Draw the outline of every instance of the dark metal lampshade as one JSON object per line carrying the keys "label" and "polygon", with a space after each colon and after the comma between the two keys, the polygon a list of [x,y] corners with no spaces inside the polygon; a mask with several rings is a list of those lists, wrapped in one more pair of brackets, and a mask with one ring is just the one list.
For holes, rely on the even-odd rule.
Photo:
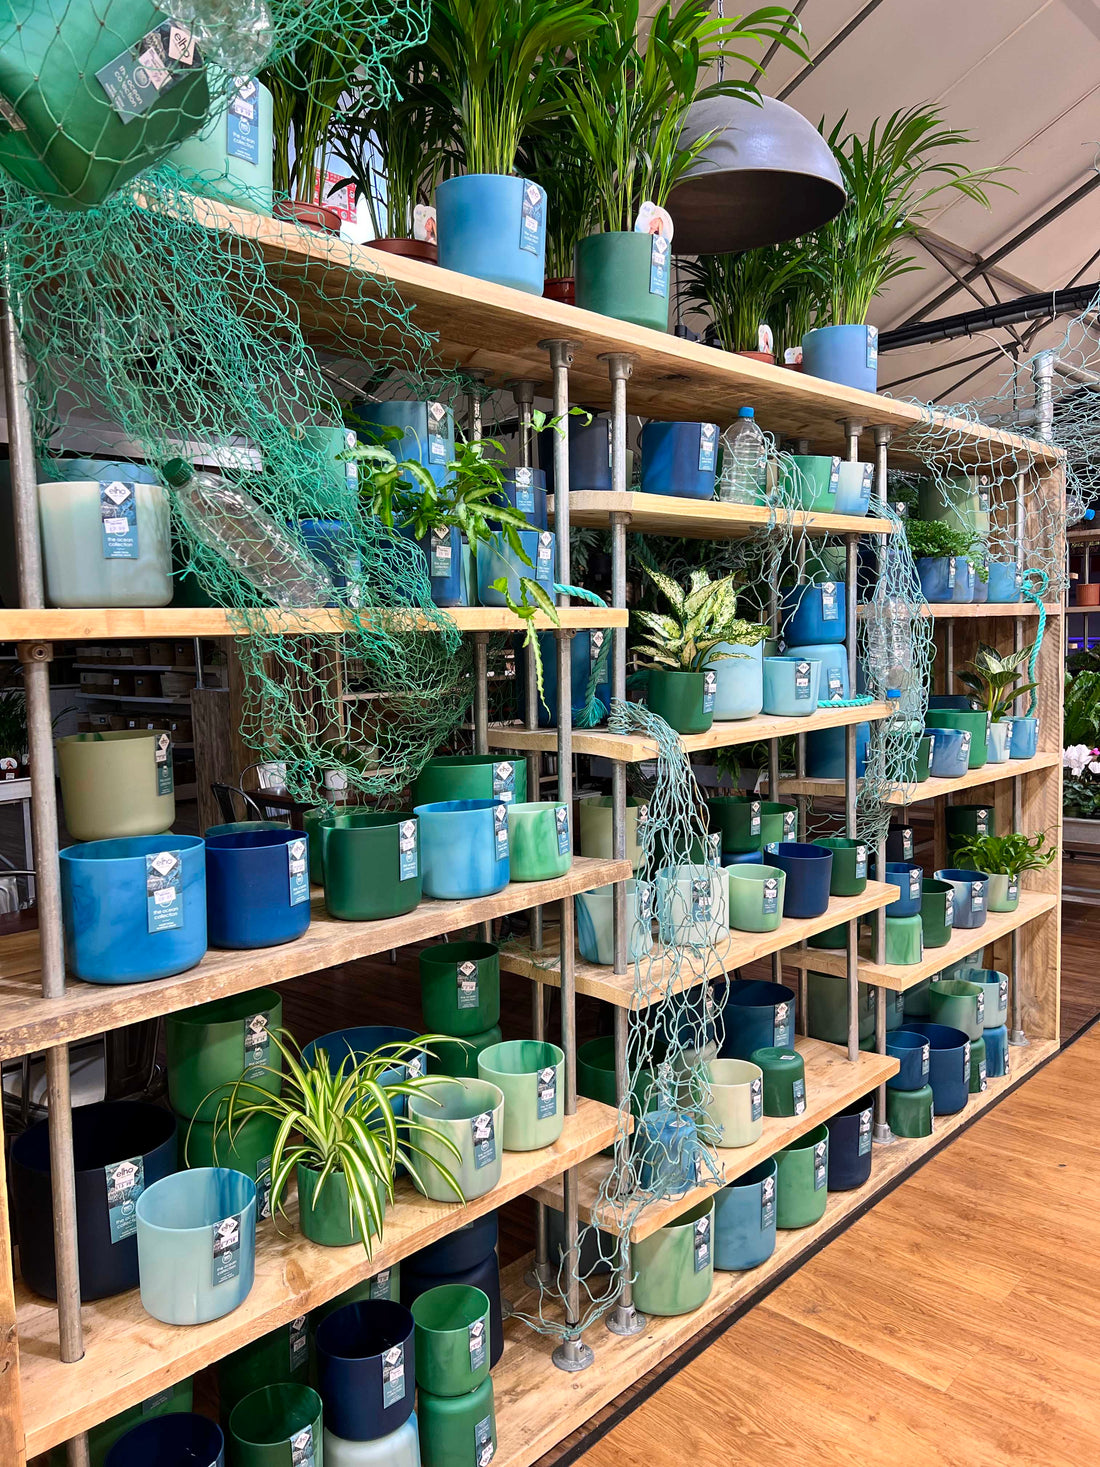
{"label": "dark metal lampshade", "polygon": [[806,118],[785,103],[765,96],[761,105],[737,98],[718,96],[695,104],[689,111],[682,136],[685,146],[711,132],[716,134],[673,192],[667,204],[675,225],[674,252],[688,254],[721,253],[780,242],[819,227],[837,215],[846,201],[839,168],[827,142]]}

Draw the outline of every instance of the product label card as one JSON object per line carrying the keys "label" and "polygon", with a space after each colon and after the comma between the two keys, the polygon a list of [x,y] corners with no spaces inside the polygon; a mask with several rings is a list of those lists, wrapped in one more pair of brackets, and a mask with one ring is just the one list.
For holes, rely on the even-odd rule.
{"label": "product label card", "polygon": [[661,234],[653,234],[651,244],[649,293],[667,299],[669,284],[669,263],[670,253],[668,241]]}
{"label": "product label card", "polygon": [[308,1362],[309,1344],[308,1315],[303,1314],[290,1322],[288,1332],[289,1354],[289,1369],[292,1374],[301,1367],[305,1366]]}
{"label": "product label card", "polygon": [[930,1044],[926,1042],[922,1047],[921,1054],[921,1073],[922,1079],[927,1079],[930,1071]]}
{"label": "product label card", "polygon": [[710,472],[716,467],[716,450],[718,439],[718,432],[717,425],[712,423],[701,423],[700,428],[698,467],[699,472]]}
{"label": "product label card", "polygon": [[984,1027],[985,1009],[985,1003],[984,990],[976,995],[976,1020],[978,1025]]}
{"label": "product label card", "polygon": [[652,920],[653,912],[653,887],[651,883],[639,880],[636,889],[638,920],[646,924]]}
{"label": "product label card", "polygon": [[955,555],[948,557],[948,590],[954,589],[956,578],[957,565]]}
{"label": "product label card", "polygon": [[391,1347],[381,1355],[383,1408],[386,1409],[404,1399],[406,1394],[404,1351],[403,1345],[399,1344]]}
{"label": "product label card", "polygon": [[603,648],[606,636],[606,632],[602,630],[595,630],[590,633],[589,648],[590,671],[596,666]]}
{"label": "product label card", "polygon": [[446,577],[451,574],[452,564],[452,548],[451,530],[447,527],[434,527],[431,533],[430,546],[430,577]]}
{"label": "product label card", "polygon": [[537,256],[542,251],[546,216],[546,194],[540,186],[532,182],[526,182],[523,189],[519,238],[519,249]]}
{"label": "product label card", "polygon": [[713,713],[715,705],[717,686],[716,672],[712,669],[706,669],[704,673],[703,696],[703,713]]}
{"label": "product label card", "polygon": [[105,559],[125,558],[136,559],[139,553],[136,513],[136,484],[119,481],[110,481],[99,484],[101,524],[102,554]]}
{"label": "product label card", "polygon": [[964,1074],[968,1076],[971,1065],[971,1044],[969,1039],[964,1046]]}
{"label": "product label card", "polygon": [[945,895],[945,926],[949,928],[953,928],[954,910],[954,888],[952,887]]}
{"label": "product label card", "polygon": [[978,506],[979,512],[986,513],[990,511],[990,482],[988,476],[983,474],[979,477],[978,492]]}
{"label": "product label card", "polygon": [[875,470],[873,464],[869,463],[865,463],[863,467],[861,489],[861,493],[865,495],[869,492],[873,484]]}
{"label": "product label card", "polygon": [[867,846],[864,844],[857,844],[856,848],[855,863],[855,874],[857,879],[864,879],[867,875],[868,855]]}
{"label": "product label card", "polygon": [[309,901],[308,846],[308,838],[304,835],[287,843],[290,906],[297,905]]}
{"label": "product label card", "polygon": [[259,163],[259,140],[258,113],[259,91],[257,81],[246,77],[236,77],[236,89],[232,96],[228,106],[226,149],[228,155],[253,165]]}
{"label": "product label card", "polygon": [[793,1004],[787,1000],[776,1004],[774,1009],[773,1028],[773,1047],[786,1047],[793,1044]]}
{"label": "product label card", "polygon": [[860,1112],[859,1121],[858,1154],[862,1156],[868,1154],[872,1147],[872,1126],[873,1112],[870,1107]]}
{"label": "product label card", "polygon": [[1014,582],[1014,588],[1016,591],[1020,591],[1022,587],[1022,572],[1020,567],[1017,564],[1014,568],[1014,574],[1013,578]]}
{"label": "product label card", "polygon": [[839,613],[836,584],[830,581],[823,583],[821,588],[822,618],[827,621],[838,621]]}
{"label": "product label card", "polygon": [[1005,1077],[1008,1077],[1010,1073],[1010,1052],[1007,1044],[1004,1051],[1004,1065],[1003,1072]]}
{"label": "product label card", "polygon": [[530,467],[520,466],[513,471],[513,483],[516,509],[525,514],[533,513],[534,507],[534,500],[532,471]]}
{"label": "product label card", "polygon": [[636,828],[638,837],[640,841],[649,817],[649,807],[648,803],[641,803],[636,808]]}
{"label": "product label card", "polygon": [[826,1185],[827,1175],[827,1139],[817,1142],[814,1148],[814,1191],[819,1190]]}
{"label": "product label card", "polygon": [[750,835],[759,835],[761,832],[761,802],[758,800],[753,800],[750,804],[750,810],[749,814],[750,822]]}
{"label": "product label card", "polygon": [[1008,999],[1008,979],[1007,975],[1001,975],[998,984],[998,1002],[1000,1007],[1004,1007],[1007,1003]]}
{"label": "product label card", "polygon": [[548,1066],[539,1071],[536,1078],[536,1111],[538,1120],[550,1119],[555,1116],[557,1109],[557,1070],[555,1066]]}
{"label": "product label card", "polygon": [[487,1356],[487,1320],[479,1319],[472,1322],[468,1327],[468,1343],[469,1365],[471,1373],[478,1371],[485,1363]]}
{"label": "product label card", "polygon": [[764,1178],[761,1184],[761,1208],[760,1223],[761,1231],[767,1231],[775,1227],[776,1217],[776,1179],[774,1175]]}
{"label": "product label card", "polygon": [[472,1010],[478,1008],[479,1002],[478,966],[475,961],[466,960],[456,964],[456,981],[457,987],[456,1002],[458,1010]]}
{"label": "product label card", "polygon": [[1015,878],[1011,878],[1007,883],[1006,892],[1006,897],[1009,902],[1014,902],[1018,899],[1019,893],[1019,883]]}
{"label": "product label card", "polygon": [[783,812],[783,841],[793,841],[796,835],[797,817],[797,811],[793,809]]}
{"label": "product label card", "polygon": [[493,1421],[491,1414],[478,1422],[475,1427],[475,1467],[488,1467],[495,1455],[496,1449]]}
{"label": "product label card", "polygon": [[971,907],[972,911],[981,911],[985,909],[985,882],[975,882],[970,886],[971,896]]}
{"label": "product label card", "polygon": [[150,109],[164,92],[172,89],[190,73],[203,67],[203,60],[189,31],[175,21],[166,20],[98,71],[96,75],[113,109],[124,123],[132,121]]}
{"label": "product label card", "polygon": [[841,672],[835,667],[829,667],[827,677],[828,701],[843,699],[843,684]]}
{"label": "product label card", "polygon": [[984,1059],[979,1062],[979,1088],[981,1092],[985,1092],[988,1088],[987,1065]]}
{"label": "product label card", "polygon": [[405,1073],[406,1079],[411,1080],[419,1077],[425,1073],[425,1058],[423,1054],[418,1054],[412,1057],[405,1067]]}
{"label": "product label card", "polygon": [[262,1067],[269,1066],[271,1043],[268,1021],[268,1015],[264,1013],[257,1013],[245,1018],[243,1022],[243,1035],[245,1076],[252,1079]]}
{"label": "product label card", "polygon": [[711,905],[712,885],[709,878],[693,879],[691,883],[691,918],[693,922],[709,921],[711,916]]}
{"label": "product label card", "polygon": [[515,797],[515,764],[511,761],[500,761],[492,765],[493,793],[493,798],[507,804],[513,802]]}
{"label": "product label card", "polygon": [[257,1218],[261,1220],[269,1219],[271,1215],[270,1193],[271,1189],[271,1156],[269,1155],[257,1161],[256,1185],[257,1191]]}
{"label": "product label card", "polygon": [[913,832],[911,827],[903,827],[900,832],[902,849],[901,860],[906,861],[912,861],[914,857]]}
{"label": "product label card", "polygon": [[141,1402],[141,1412],[143,1417],[151,1414],[162,1406],[171,1398],[172,1388],[168,1387]]}
{"label": "product label card", "polygon": [[969,756],[971,741],[971,733],[968,731],[962,731],[961,749],[963,754]]}
{"label": "product label card", "polygon": [[779,887],[778,878],[768,876],[762,884],[762,915],[775,915],[778,911]]}
{"label": "product label card", "polygon": [[809,700],[811,696],[811,667],[808,660],[799,660],[795,666],[795,700]]}
{"label": "product label card", "polygon": [[412,818],[401,822],[399,829],[399,881],[403,882],[410,879],[415,879],[419,872],[418,849],[418,819]]}
{"label": "product label card", "polygon": [[290,1440],[290,1467],[314,1467],[316,1459],[313,1427],[311,1423],[298,1431]]}
{"label": "product label card", "polygon": [[838,455],[831,458],[830,470],[829,493],[836,494],[839,484],[841,459]]}
{"label": "product label card", "polygon": [[497,1155],[495,1135],[494,1113],[490,1110],[483,1113],[472,1119],[471,1126],[475,1168],[480,1169],[495,1162]]}
{"label": "product label card", "polygon": [[[976,811],[975,819],[976,823],[976,834],[984,836],[989,834],[988,821],[988,810],[981,808]],[[987,736],[988,734],[988,719],[987,721]]]}
{"label": "product label card", "polygon": [[376,1299],[385,1300],[392,1300],[392,1269],[383,1269],[369,1280],[369,1297],[372,1301]]}
{"label": "product label card", "polygon": [[216,1287],[237,1277],[240,1271],[241,1215],[237,1214],[220,1221],[212,1229],[212,1285]]}
{"label": "product label card", "polygon": [[136,1234],[136,1203],[144,1188],[143,1158],[141,1156],[105,1166],[105,1177],[110,1237],[112,1245]]}
{"label": "product label card", "polygon": [[805,1083],[804,1078],[796,1078],[793,1083],[792,1090],[795,1116],[804,1113],[806,1106]]}
{"label": "product label card", "polygon": [[495,859],[499,861],[508,857],[509,851],[507,809],[506,804],[497,804],[493,808]]}
{"label": "product label card", "polygon": [[708,1215],[697,1220],[694,1225],[693,1243],[694,1247],[694,1272],[698,1273],[706,1269],[711,1263],[711,1217]]}
{"label": "product label card", "polygon": [[876,368],[878,360],[878,328],[869,324],[866,328],[867,337],[866,342],[866,366],[868,370]]}
{"label": "product label card", "polygon": [[180,851],[163,851],[146,857],[147,929],[151,933],[182,928],[183,922],[182,864]]}
{"label": "product label card", "polygon": [[553,532],[547,531],[540,531],[538,537],[536,559],[536,579],[545,579],[551,576],[553,572],[554,540]]}
{"label": "product label card", "polygon": [[569,854],[571,847],[570,841],[569,810],[565,805],[555,806],[554,815],[556,840],[559,857]]}
{"label": "product label card", "polygon": [[448,411],[444,402],[434,401],[427,405],[428,456],[430,464],[445,464],[448,460]]}
{"label": "product label card", "polygon": [[156,792],[159,797],[174,793],[174,775],[172,759],[172,741],[170,732],[162,731],[157,734],[155,747]]}
{"label": "product label card", "polygon": [[716,868],[721,868],[721,833],[716,831],[707,834],[707,863]]}
{"label": "product label card", "polygon": [[750,1102],[751,1108],[750,1119],[752,1123],[761,1119],[763,1114],[763,1084],[762,1077],[758,1076],[751,1081],[750,1088]]}
{"label": "product label card", "polygon": [[910,900],[919,900],[922,894],[923,870],[920,868],[910,868],[909,875],[909,896]]}

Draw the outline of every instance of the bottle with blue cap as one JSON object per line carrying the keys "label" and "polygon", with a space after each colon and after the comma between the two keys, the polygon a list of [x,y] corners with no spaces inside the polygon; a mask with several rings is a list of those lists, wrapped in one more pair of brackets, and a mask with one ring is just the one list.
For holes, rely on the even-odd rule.
{"label": "bottle with blue cap", "polygon": [[718,491],[719,500],[726,503],[758,504],[763,502],[766,483],[768,451],[765,437],[755,420],[754,410],[750,405],[739,408],[737,424],[725,435],[723,464]]}

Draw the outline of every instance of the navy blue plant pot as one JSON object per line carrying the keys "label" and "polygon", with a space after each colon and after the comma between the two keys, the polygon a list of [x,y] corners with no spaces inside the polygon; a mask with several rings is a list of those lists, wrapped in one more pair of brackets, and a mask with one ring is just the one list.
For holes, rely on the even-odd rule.
{"label": "navy blue plant pot", "polygon": [[1009,604],[1017,602],[1021,599],[1022,575],[1018,563],[1010,561],[1000,561],[990,560],[988,567],[989,577],[987,591],[988,602],[998,604]]}
{"label": "navy blue plant pot", "polygon": [[987,1076],[994,1078],[1003,1077],[1009,1075],[1009,1046],[1007,1025],[1001,1025],[983,1032],[986,1050],[986,1066]]}
{"label": "navy blue plant pot", "polygon": [[886,1053],[899,1060],[899,1072],[886,1081],[888,1088],[906,1091],[917,1090],[927,1083],[930,1067],[930,1048],[927,1038],[906,1028],[902,1027],[887,1035]]}
{"label": "navy blue plant pot", "polygon": [[[415,807],[413,813],[418,816],[423,895],[434,899],[457,900],[490,895],[504,888],[511,880],[507,837],[507,806],[495,800],[460,800],[430,803]],[[502,823],[505,836],[501,838]]]}
{"label": "navy blue plant pot", "polygon": [[873,393],[877,391],[878,362],[878,335],[876,327],[863,325],[835,325],[813,329],[802,337],[803,372],[845,386]]}
{"label": "navy blue plant pot", "polygon": [[844,642],[846,634],[846,588],[843,582],[826,582],[798,585],[783,592],[781,600],[781,627],[785,641],[792,646],[807,644],[834,644]]}
{"label": "navy blue plant pot", "polygon": [[912,829],[908,824],[891,824],[888,830],[886,840],[886,858],[888,863],[914,863],[914,838]]}
{"label": "navy blue plant pot", "polygon": [[1030,759],[1035,757],[1037,750],[1038,718],[1026,716],[1017,716],[1012,719],[1012,730],[1010,746],[1010,758],[1015,759]]}
{"label": "navy blue plant pot", "polygon": [[288,943],[302,936],[310,924],[308,862],[308,838],[303,832],[286,829],[231,833],[206,839],[206,876],[208,940],[213,947],[232,949],[260,948]]}
{"label": "navy blue plant pot", "polygon": [[[611,632],[594,633],[588,629],[575,632],[570,642],[571,698],[574,721],[584,707],[592,666],[599,653],[601,642],[610,639]],[[556,727],[558,719],[558,675],[557,642],[553,632],[537,632],[542,659],[544,692],[538,708],[538,726],[543,727]],[[527,654],[521,637],[515,637],[514,644],[518,671],[517,682],[519,716],[526,720],[526,677],[525,661]],[[605,661],[605,676],[593,690],[605,709],[609,711],[611,698],[609,676],[610,658]]]}
{"label": "navy blue plant pot", "polygon": [[[380,444],[400,462],[415,461],[428,468],[437,484],[442,485],[446,478],[448,465],[454,458],[454,421],[452,409],[440,401],[390,400],[379,402],[357,400],[350,407],[349,418],[356,426],[358,436],[362,442]],[[372,429],[393,428],[401,430],[401,438],[383,440]]]}
{"label": "navy blue plant pot", "polygon": [[[817,779],[843,779],[845,774],[846,748],[846,730],[842,727],[813,731],[806,735],[806,777]],[[856,725],[856,774],[861,778],[865,775],[870,739],[870,724],[864,722]]]}
{"label": "navy blue plant pot", "polygon": [[[609,492],[612,486],[611,465],[611,424],[608,416],[596,415],[588,423],[579,417],[570,417],[568,434],[569,452],[569,480],[571,492]],[[554,443],[558,436],[557,428],[547,428],[538,433],[538,451],[540,467],[544,471],[547,493],[555,493],[554,468]]]}
{"label": "navy blue plant pot", "polygon": [[224,1467],[224,1437],[218,1425],[207,1417],[191,1413],[172,1413],[165,1416],[150,1418],[133,1427],[113,1445],[106,1455],[103,1467],[161,1467]]}
{"label": "navy blue plant pot", "polygon": [[489,1357],[491,1370],[499,1361],[504,1349],[503,1316],[498,1253],[493,1249],[477,1263],[468,1268],[445,1273],[423,1272],[417,1268],[415,1258],[401,1262],[401,1302],[408,1309],[423,1292],[445,1284],[479,1288],[489,1298]]}
{"label": "navy blue plant pot", "polygon": [[492,497],[492,503],[510,507],[525,516],[531,529],[546,530],[548,526],[546,476],[542,469],[518,468],[512,470],[506,475],[502,488]]}
{"label": "navy blue plant pot", "polygon": [[[396,1431],[413,1412],[415,1384],[414,1327],[412,1315],[406,1306],[389,1300],[365,1300],[343,1306],[325,1317],[316,1330],[315,1345],[319,1392],[323,1402],[325,1427],[337,1436],[352,1441],[372,1441]],[[385,1358],[397,1346],[402,1348],[402,1363],[394,1365]],[[384,1396],[383,1369],[391,1376]]]}
{"label": "navy blue plant pot", "polygon": [[715,1193],[713,1223],[714,1268],[724,1271],[739,1271],[755,1268],[770,1258],[776,1246],[776,1188],[777,1166],[774,1158],[769,1158]]}
{"label": "navy blue plant pot", "polygon": [[771,863],[786,872],[785,892],[783,914],[786,918],[812,918],[824,914],[828,906],[832,871],[833,853],[830,849],[811,843],[782,842],[770,844],[765,848]]}
{"label": "navy blue plant pot", "polygon": [[782,655],[788,658],[817,661],[821,663],[819,690],[820,701],[825,702],[850,698],[850,687],[847,660],[847,650],[842,643],[817,643],[809,644],[787,645]]}
{"label": "navy blue plant pot", "polygon": [[640,436],[641,458],[641,492],[703,500],[713,499],[714,495],[719,437],[718,426],[712,423],[648,421],[643,427]]}
{"label": "navy blue plant pot", "polygon": [[435,191],[438,237],[438,262],[441,267],[539,296],[543,294],[546,226],[546,193],[538,185],[514,175],[469,174],[449,178],[438,184]]}
{"label": "navy blue plant pot", "polygon": [[696,1185],[695,1160],[698,1150],[696,1125],[691,1117],[679,1111],[656,1109],[636,1120],[632,1141],[632,1151],[641,1189],[663,1196],[681,1195]]}
{"label": "navy blue plant pot", "polygon": [[761,980],[735,980],[725,985],[715,985],[715,1008],[722,1011],[724,1020],[724,1036],[720,1051],[720,1057],[748,1060],[754,1051],[761,1048],[790,1046],[794,1041],[796,1005],[796,996],[793,990],[783,985]]}
{"label": "navy blue plant pot", "polygon": [[453,1274],[477,1267],[493,1253],[498,1241],[498,1217],[494,1210],[456,1229],[435,1243],[429,1245],[411,1256],[403,1266],[419,1274]]}
{"label": "navy blue plant pot", "polygon": [[960,778],[968,771],[971,739],[964,731],[952,729],[925,729],[925,735],[934,738],[929,765],[930,776],[938,778]]}
{"label": "navy blue plant pot", "polygon": [[970,1041],[963,1031],[930,1022],[907,1023],[896,1034],[910,1032],[921,1036],[929,1042],[929,1071],[928,1082],[933,1090],[935,1116],[957,1113],[965,1107],[969,1095]]}
{"label": "navy blue plant pot", "polygon": [[494,581],[503,578],[507,581],[509,592],[516,603],[522,600],[520,578],[536,581],[552,599],[557,563],[556,538],[552,531],[518,531],[521,545],[530,562],[525,565],[498,532],[477,547],[477,587],[479,604],[488,607],[507,607],[506,594],[493,586]]}
{"label": "navy blue plant pot", "polygon": [[885,915],[889,918],[919,916],[923,889],[924,872],[922,868],[912,863],[887,861],[883,880],[887,883],[899,887],[902,896],[896,901],[887,905]]}
{"label": "navy blue plant pot", "polygon": [[[350,1027],[328,1033],[308,1043],[303,1049],[303,1058],[306,1064],[311,1064],[319,1050],[325,1050],[328,1056],[330,1072],[335,1073],[349,1057],[356,1061],[386,1045],[410,1042],[419,1036],[412,1030],[395,1026],[374,1025]],[[414,1063],[422,1075],[428,1070],[429,1058],[422,1050],[417,1058],[398,1062],[378,1076],[381,1084],[399,1084],[406,1079],[410,1063]],[[407,1098],[401,1094],[392,1097],[391,1109],[396,1118],[404,1117],[407,1109]],[[398,1173],[403,1176],[405,1169],[402,1163],[398,1168]]]}
{"label": "navy blue plant pot", "polygon": [[988,877],[985,873],[959,868],[943,868],[934,873],[936,879],[950,882],[954,889],[953,929],[975,929],[984,926],[988,913]]}
{"label": "navy blue plant pot", "polygon": [[829,1131],[827,1187],[830,1192],[854,1190],[869,1181],[872,1165],[873,1097],[865,1096],[829,1117],[825,1123]]}
{"label": "navy blue plant pot", "polygon": [[950,557],[916,557],[915,564],[922,592],[927,601],[934,604],[950,603],[956,599],[955,591],[961,575],[965,591],[966,586],[965,573],[962,568],[964,563],[961,558]]}

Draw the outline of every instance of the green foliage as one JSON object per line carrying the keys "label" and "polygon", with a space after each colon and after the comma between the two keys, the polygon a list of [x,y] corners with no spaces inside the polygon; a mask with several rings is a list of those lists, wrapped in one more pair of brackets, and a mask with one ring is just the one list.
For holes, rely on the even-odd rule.
{"label": "green foliage", "polygon": [[313,201],[315,186],[315,171],[321,159],[330,123],[342,98],[352,86],[365,38],[338,32],[322,40],[311,40],[260,73],[260,79],[271,91],[273,99],[273,184],[276,194],[284,194],[293,199]]}
{"label": "green foliage", "polygon": [[1072,674],[1067,672],[1065,683],[1063,740],[1065,747],[1083,743],[1091,748],[1100,744],[1100,670],[1083,669]]}
{"label": "green foliage", "polygon": [[1009,716],[1016,699],[1030,692],[1039,685],[1035,682],[1017,683],[1021,668],[1025,666],[1031,654],[1031,645],[1019,651],[1002,654],[986,644],[980,643],[972,660],[956,673],[957,680],[971,692],[973,702],[979,710],[989,713],[994,722]]}
{"label": "green foliage", "polygon": [[991,874],[1001,874],[1016,878],[1026,871],[1046,869],[1057,856],[1057,846],[1047,844],[1046,833],[1040,832],[1031,838],[1019,832],[1002,836],[975,836],[962,839],[955,848],[955,856],[959,866]]}
{"label": "green foliage", "polygon": [[928,557],[935,558],[966,557],[982,543],[980,535],[957,529],[943,521],[928,521],[908,518],[905,522],[905,531],[913,559]]}
{"label": "green foliage", "polygon": [[794,242],[736,253],[689,258],[680,262],[681,299],[685,305],[707,308],[722,347],[729,352],[756,350],[760,323],[771,325],[779,361],[786,346],[798,345],[809,324],[824,275],[812,254],[801,242]]}
{"label": "green foliage", "polygon": [[1063,814],[1068,817],[1088,819],[1100,819],[1100,780],[1082,777],[1066,776],[1063,783]]}
{"label": "green foliage", "polygon": [[646,639],[635,646],[635,653],[648,665],[686,671],[699,671],[715,662],[746,654],[713,650],[722,642],[752,646],[768,635],[769,627],[747,622],[736,616],[736,578],[730,575],[713,582],[705,569],[693,570],[686,593],[673,578],[645,566],[646,573],[672,609],[671,615],[641,609],[633,614],[635,623]]}
{"label": "green foliage", "polygon": [[26,762],[28,743],[26,702],[23,687],[8,686],[0,690],[0,757],[13,757],[21,764]]}
{"label": "green foliage", "polygon": [[561,116],[523,139],[518,166],[522,175],[541,185],[546,193],[546,275],[552,279],[573,277],[576,244],[591,231],[596,205],[596,181],[589,159],[579,144],[572,120]]}

